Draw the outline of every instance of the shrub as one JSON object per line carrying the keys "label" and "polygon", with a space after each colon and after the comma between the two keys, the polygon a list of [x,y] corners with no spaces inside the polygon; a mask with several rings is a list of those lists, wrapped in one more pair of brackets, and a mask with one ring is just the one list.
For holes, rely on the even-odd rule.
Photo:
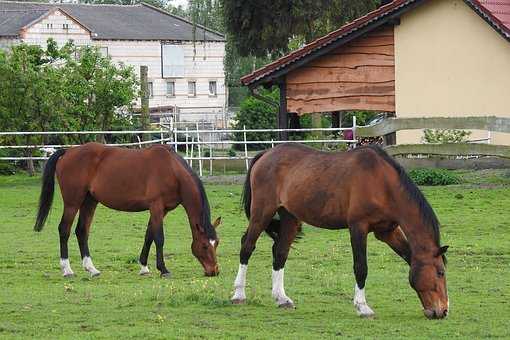
{"label": "shrub", "polygon": [[461,130],[443,129],[425,129],[424,132],[423,141],[427,143],[459,143],[466,142],[471,133],[470,131]]}
{"label": "shrub", "polygon": [[231,149],[228,150],[228,156],[231,157],[236,157],[237,155],[236,151],[235,150],[231,148]]}
{"label": "shrub", "polygon": [[[237,111],[235,129],[242,129],[245,125],[247,129],[261,129],[276,128],[276,121],[278,108],[274,107],[267,103],[259,100],[253,97],[247,97],[241,104],[239,112]],[[276,139],[276,133],[267,132],[265,133],[253,133],[247,132],[247,140],[255,141],[262,140],[268,141],[272,139]],[[271,91],[261,91],[261,94],[276,103],[278,103],[279,97],[279,90]],[[269,144],[250,144],[247,148],[254,149],[267,148]],[[244,141],[244,133],[235,133],[235,140],[240,141]],[[244,144],[236,144],[233,146],[237,149],[244,149]]]}
{"label": "shrub", "polygon": [[410,178],[418,185],[428,185],[435,186],[456,184],[460,184],[460,178],[454,173],[450,171],[443,169],[413,169],[408,172]]}

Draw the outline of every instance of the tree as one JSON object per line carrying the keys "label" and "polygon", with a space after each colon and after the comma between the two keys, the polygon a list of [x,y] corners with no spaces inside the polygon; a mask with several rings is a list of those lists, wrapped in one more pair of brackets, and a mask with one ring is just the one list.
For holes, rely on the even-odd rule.
{"label": "tree", "polygon": [[72,54],[79,55],[78,59],[69,58],[64,68],[66,75],[64,79],[66,90],[67,113],[71,116],[74,128],[85,130],[109,130],[115,125],[126,125],[127,115],[121,111],[128,106],[136,99],[138,92],[137,82],[133,68],[123,64],[115,65],[109,57],[103,57],[96,47],[76,47],[69,43],[68,48]]}
{"label": "tree", "polygon": [[289,49],[289,43],[293,38],[306,43],[372,10],[379,4],[379,0],[302,0],[298,1],[278,0],[265,1],[245,0],[223,0],[223,5],[226,31],[230,34],[237,50],[241,56],[253,55],[258,56],[272,55],[274,57],[287,53]]}
{"label": "tree", "polygon": [[[8,53],[0,49],[0,131],[30,131],[102,129],[109,130],[117,126],[124,127],[128,126],[128,116],[123,114],[123,108],[129,107],[137,95],[137,82],[133,70],[129,67],[114,64],[108,57],[103,57],[97,49],[91,47],[77,48],[71,42],[60,49],[50,38],[45,49],[39,46],[23,44],[12,46]],[[23,137],[3,137],[1,141],[5,145],[34,144],[46,143],[50,141],[59,144],[68,142],[65,137],[27,135]],[[38,151],[34,149],[24,150],[23,156],[33,157]],[[27,166],[30,173],[34,172],[33,163],[28,161]],[[83,142],[90,139],[80,138],[72,142]],[[12,155],[21,155],[13,151]],[[79,56],[76,60],[75,55]]]}

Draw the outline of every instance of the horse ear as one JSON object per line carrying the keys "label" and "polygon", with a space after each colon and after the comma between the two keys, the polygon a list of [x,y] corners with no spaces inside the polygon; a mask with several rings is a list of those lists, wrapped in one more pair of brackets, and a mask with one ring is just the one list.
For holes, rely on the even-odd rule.
{"label": "horse ear", "polygon": [[221,223],[221,217],[219,217],[212,223],[214,224],[212,224],[214,228],[217,228]]}
{"label": "horse ear", "polygon": [[449,247],[450,246],[446,245],[439,248],[441,249],[438,250],[438,254],[435,256],[440,256],[446,253],[446,252]]}

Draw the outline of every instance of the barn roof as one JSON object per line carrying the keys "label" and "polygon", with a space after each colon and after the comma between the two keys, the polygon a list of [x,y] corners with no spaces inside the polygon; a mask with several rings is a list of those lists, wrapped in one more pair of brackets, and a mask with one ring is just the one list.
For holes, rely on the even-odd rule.
{"label": "barn roof", "polygon": [[[59,9],[86,28],[90,30],[92,39],[109,40],[165,40],[188,41],[194,40],[193,29],[193,24],[184,19],[157,8],[144,3],[137,5],[110,5],[70,4],[56,4],[21,2],[8,2],[0,1],[0,36],[19,36],[21,29],[41,19],[52,10]],[[224,41],[224,35],[201,26],[197,25],[196,29],[195,40],[202,41]]]}
{"label": "barn roof", "polygon": [[[247,86],[254,87],[264,83],[271,83],[278,78],[312,60],[323,55],[340,46],[345,44],[361,35],[376,29],[386,24],[392,24],[404,13],[422,4],[425,0],[395,0],[355,20],[324,36],[317,39],[297,50],[288,54],[265,66],[241,78],[241,83]],[[507,40],[510,41],[510,0],[463,0],[470,7],[500,34]]]}

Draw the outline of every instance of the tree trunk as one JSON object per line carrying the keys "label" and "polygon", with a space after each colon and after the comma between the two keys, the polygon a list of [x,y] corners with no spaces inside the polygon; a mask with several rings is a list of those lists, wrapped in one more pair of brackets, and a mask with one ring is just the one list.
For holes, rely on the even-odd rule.
{"label": "tree trunk", "polygon": [[[148,66],[140,66],[140,73],[141,95],[141,118],[142,130],[148,130],[150,125],[149,107],[148,74]],[[143,141],[147,141],[149,136],[143,133]]]}

